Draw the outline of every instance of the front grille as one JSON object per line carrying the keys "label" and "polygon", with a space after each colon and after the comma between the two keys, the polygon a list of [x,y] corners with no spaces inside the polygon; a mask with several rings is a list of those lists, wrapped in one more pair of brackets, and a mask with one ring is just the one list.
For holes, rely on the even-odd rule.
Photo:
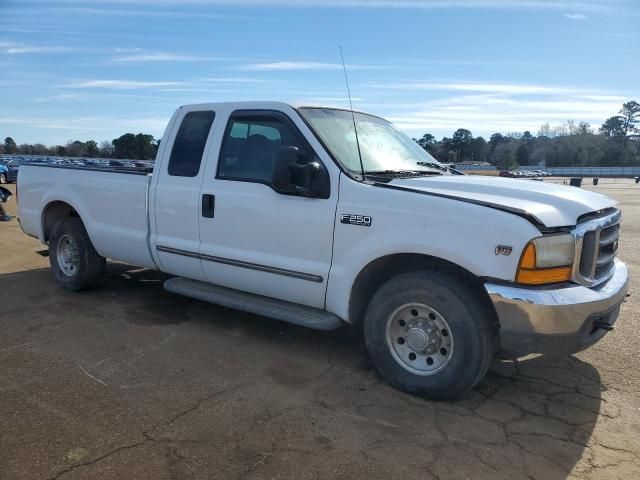
{"label": "front grille", "polygon": [[579,225],[576,230],[576,235],[581,241],[580,261],[578,266],[579,280],[585,284],[596,284],[606,279],[613,268],[618,246],[620,226],[619,222],[620,216],[619,211],[615,211],[612,215],[601,219],[589,221]]}

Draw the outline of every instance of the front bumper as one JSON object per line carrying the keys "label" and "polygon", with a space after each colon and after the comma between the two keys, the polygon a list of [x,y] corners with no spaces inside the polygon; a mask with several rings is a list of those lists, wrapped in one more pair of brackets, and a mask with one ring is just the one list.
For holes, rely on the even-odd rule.
{"label": "front bumper", "polygon": [[613,267],[614,273],[608,281],[593,288],[575,285],[549,288],[522,288],[509,285],[486,283],[485,287],[494,305],[500,324],[500,338],[502,350],[509,354],[519,356],[534,353],[574,353],[590,346],[602,338],[608,331],[595,325],[612,325],[616,321],[621,304],[627,295],[628,285],[628,270],[625,264],[616,259]]}

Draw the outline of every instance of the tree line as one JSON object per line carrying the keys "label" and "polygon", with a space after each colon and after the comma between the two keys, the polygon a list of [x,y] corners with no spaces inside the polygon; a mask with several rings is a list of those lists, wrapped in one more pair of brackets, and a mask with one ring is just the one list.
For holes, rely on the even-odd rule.
{"label": "tree line", "polygon": [[471,131],[463,128],[456,130],[451,138],[445,137],[439,141],[432,135],[428,133],[415,140],[419,145],[440,161],[445,163],[476,162],[488,162],[503,170],[522,166],[543,164],[548,167],[563,166],[640,166],[640,130],[637,126],[640,122],[640,104],[635,101],[624,103],[617,115],[608,118],[596,132],[589,123],[570,120],[559,126],[553,128],[546,122],[534,136],[530,131],[504,134],[498,133],[492,134],[487,142],[482,136],[474,137]]}
{"label": "tree line", "polygon": [[[503,170],[522,166],[543,164],[548,167],[563,166],[640,166],[640,103],[632,101],[623,104],[617,115],[608,118],[597,131],[588,123],[569,120],[560,126],[552,127],[547,123],[539,128],[536,136],[528,131],[520,133],[494,133],[486,141],[482,136],[474,137],[471,131],[463,128],[456,130],[451,138],[445,137],[438,141],[432,134],[426,133],[415,141],[437,159],[445,163],[476,162],[488,162]],[[0,153],[15,154],[150,160],[154,159],[160,142],[151,135],[127,133],[111,141],[104,141],[99,144],[92,140],[83,142],[70,140],[64,145],[48,147],[42,144],[18,144],[9,136],[0,147]]]}
{"label": "tree line", "polygon": [[111,141],[104,141],[99,144],[93,140],[83,142],[78,140],[70,140],[64,145],[59,145],[48,147],[42,143],[17,145],[12,137],[5,138],[4,143],[0,145],[0,153],[13,154],[62,156],[73,157],[126,159],[149,160],[155,159],[160,140],[156,140],[152,135],[140,133],[136,134],[127,133]]}

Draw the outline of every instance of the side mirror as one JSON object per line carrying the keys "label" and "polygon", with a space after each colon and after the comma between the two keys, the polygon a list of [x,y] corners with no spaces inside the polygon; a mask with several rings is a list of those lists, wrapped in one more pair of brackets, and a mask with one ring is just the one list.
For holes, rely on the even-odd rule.
{"label": "side mirror", "polygon": [[318,198],[328,198],[329,194],[329,176],[324,167],[318,161],[304,162],[308,155],[297,146],[282,146],[276,153],[274,163],[272,169],[272,185],[275,190],[281,193],[302,195],[307,197]]}
{"label": "side mirror", "polygon": [[293,191],[293,183],[292,170],[299,165],[298,161],[304,159],[305,155],[303,151],[296,146],[283,146],[276,151],[275,158],[272,168],[272,186],[276,191],[284,193],[289,193]]}

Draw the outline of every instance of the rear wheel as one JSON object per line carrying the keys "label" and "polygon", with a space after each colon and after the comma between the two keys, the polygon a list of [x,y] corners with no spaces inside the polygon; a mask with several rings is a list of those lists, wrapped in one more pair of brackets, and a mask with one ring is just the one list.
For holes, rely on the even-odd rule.
{"label": "rear wheel", "polygon": [[76,217],[70,217],[62,220],[55,225],[49,238],[49,256],[51,268],[57,283],[65,289],[75,291],[91,288],[97,285],[104,274],[106,261],[95,250],[80,218]]}
{"label": "rear wheel", "polygon": [[401,275],[390,280],[381,287],[371,300],[366,313],[364,329],[366,346],[373,363],[381,375],[393,386],[407,392],[438,400],[458,398],[475,386],[485,376],[494,353],[495,330],[492,325],[491,314],[476,293],[463,281],[452,275],[437,271],[419,271]]}

